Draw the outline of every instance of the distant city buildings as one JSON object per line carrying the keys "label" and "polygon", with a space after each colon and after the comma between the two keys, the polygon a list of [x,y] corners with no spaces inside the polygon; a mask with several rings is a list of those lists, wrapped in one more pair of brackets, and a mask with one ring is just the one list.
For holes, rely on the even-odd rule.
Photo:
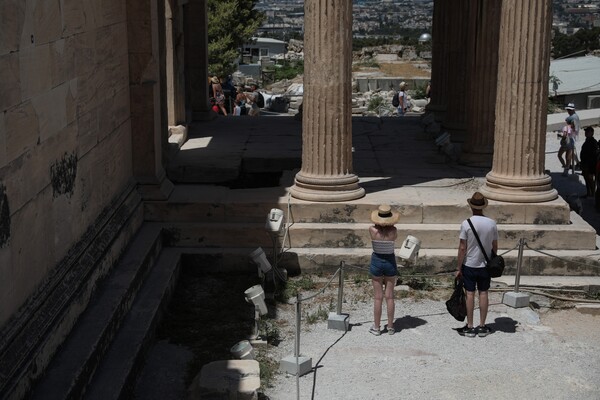
{"label": "distant city buildings", "polygon": [[[409,30],[413,30],[419,33],[431,32],[431,28],[434,0],[353,0],[354,10],[353,32],[357,36],[372,36],[385,35],[389,36],[402,35]],[[258,33],[264,36],[274,33],[283,38],[290,37],[294,33],[302,33],[304,21],[304,0],[260,0],[256,7],[267,15],[266,21]],[[596,0],[553,0],[554,19],[553,26],[563,34],[572,34],[582,28],[600,27],[600,6]]]}
{"label": "distant city buildings", "polygon": [[[354,13],[353,30],[355,35],[396,35],[407,30],[416,30],[420,33],[430,32],[433,10],[433,0],[354,0]],[[265,23],[259,31],[264,35],[275,32],[280,35],[285,34],[289,35],[293,32],[303,32],[304,16],[304,0],[262,0],[257,3],[257,8],[265,13],[267,18]]]}

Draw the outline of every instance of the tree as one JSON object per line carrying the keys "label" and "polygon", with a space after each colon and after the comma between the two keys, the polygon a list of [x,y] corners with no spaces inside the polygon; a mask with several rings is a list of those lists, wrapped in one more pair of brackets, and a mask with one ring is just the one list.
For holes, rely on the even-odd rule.
{"label": "tree", "polygon": [[561,33],[556,29],[554,33],[554,37],[552,41],[553,53],[553,58],[559,58],[571,56],[582,56],[587,54],[592,51],[600,48],[600,44],[599,40],[600,36],[600,28],[587,29],[581,29],[572,35],[566,35]]}
{"label": "tree", "polygon": [[250,40],[263,22],[265,15],[254,8],[258,0],[208,0],[208,47],[209,69],[210,75],[224,76],[233,72],[235,67],[233,63],[240,55],[239,48]]}

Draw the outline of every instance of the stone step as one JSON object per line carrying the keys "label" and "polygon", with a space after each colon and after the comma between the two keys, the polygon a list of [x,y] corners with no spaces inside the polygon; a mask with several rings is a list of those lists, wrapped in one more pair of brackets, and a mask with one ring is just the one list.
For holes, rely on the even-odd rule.
{"label": "stone step", "polygon": [[[400,224],[457,224],[471,215],[464,192],[444,185],[457,184],[455,179],[437,181],[438,189],[414,185],[403,187],[401,192],[384,192],[368,193],[364,198],[343,203],[314,203],[291,198],[284,187],[249,189],[232,189],[218,186],[202,185],[186,185],[185,190],[177,186],[167,202],[145,202],[145,221],[168,222],[263,222],[271,208],[278,208],[284,211],[287,220],[299,223],[317,222],[326,223],[369,223],[371,213],[380,203],[387,203],[400,213]],[[544,203],[525,203],[521,204],[490,201],[485,214],[503,224],[567,225],[571,223],[569,205],[560,197],[555,200]]]}
{"label": "stone step", "polygon": [[118,263],[100,284],[94,293],[87,308],[80,317],[61,348],[55,355],[42,378],[34,386],[29,396],[33,399],[55,399],[80,398],[85,391],[87,385],[128,312],[140,288],[162,249],[161,228],[158,224],[145,224],[138,232]]}
{"label": "stone step", "polygon": [[[302,272],[320,270],[336,270],[344,262],[350,271],[367,273],[372,249],[365,248],[289,248],[285,247],[279,257],[278,267],[286,268],[291,276]],[[532,250],[525,247],[522,258],[522,275],[553,275],[576,276],[590,275],[597,276],[600,269],[600,251],[578,250],[546,250],[542,253],[532,246]],[[186,265],[208,266],[225,271],[236,270],[256,270],[257,266],[251,261],[249,254],[256,248],[205,248],[189,247],[180,249]],[[450,273],[456,270],[457,249],[421,249],[415,262],[398,259],[400,271],[428,274]],[[506,263],[505,274],[515,274],[518,257],[518,249],[499,248],[499,253],[504,256]],[[269,261],[273,266],[272,248],[263,248]]]}
{"label": "stone step", "polygon": [[161,314],[170,299],[178,277],[181,257],[179,250],[166,248],[162,251],[158,260],[145,281],[121,326],[92,379],[85,393],[85,398],[91,400],[122,399],[133,397],[137,375],[141,371],[145,358],[145,354],[154,337],[155,330],[162,316]]}
{"label": "stone step", "polygon": [[[269,247],[273,246],[271,236],[265,231],[264,222],[252,223],[165,223],[165,238],[167,245],[190,247],[240,247]],[[510,248],[516,246],[522,237],[532,246],[540,249],[584,250],[596,250],[596,234],[593,228],[583,222],[579,216],[575,214],[571,225],[546,225],[498,224],[499,242],[503,247]],[[285,245],[295,248],[362,248],[372,246],[368,231],[370,223],[289,223],[289,232],[280,234],[280,241],[285,238]],[[459,224],[397,224],[398,234],[397,245],[399,246],[409,234],[421,240],[421,247],[429,249],[455,249],[458,242]]]}

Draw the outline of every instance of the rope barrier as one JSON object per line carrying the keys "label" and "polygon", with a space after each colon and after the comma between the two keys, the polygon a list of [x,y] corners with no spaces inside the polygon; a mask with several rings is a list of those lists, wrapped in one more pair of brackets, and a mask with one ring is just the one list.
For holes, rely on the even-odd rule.
{"label": "rope barrier", "polygon": [[309,300],[316,297],[324,292],[329,286],[333,280],[341,270],[341,268],[338,268],[331,278],[323,288],[316,293],[308,297],[302,299],[301,301],[304,301]]}
{"label": "rope barrier", "polygon": [[525,245],[528,249],[550,257],[558,259],[567,263],[572,263],[588,267],[599,268],[600,268],[600,265],[596,264],[596,265],[591,264],[573,260],[568,260],[558,256],[545,252],[541,250],[532,248],[525,242]]}

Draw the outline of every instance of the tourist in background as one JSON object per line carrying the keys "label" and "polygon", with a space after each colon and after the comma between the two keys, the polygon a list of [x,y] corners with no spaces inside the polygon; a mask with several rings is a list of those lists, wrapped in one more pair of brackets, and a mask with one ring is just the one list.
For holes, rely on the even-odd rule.
{"label": "tourist in background", "polygon": [[594,130],[590,125],[584,129],[586,139],[581,148],[581,167],[586,186],[586,196],[594,197],[595,193],[595,186],[596,168],[598,153],[598,143],[594,137]]}
{"label": "tourist in background", "polygon": [[377,210],[373,211],[371,215],[371,220],[375,224],[368,228],[372,242],[373,252],[371,258],[370,271],[374,292],[374,320],[373,324],[369,330],[371,334],[378,336],[381,334],[380,328],[383,302],[384,296],[386,300],[387,318],[387,333],[392,336],[395,332],[394,323],[395,304],[394,301],[394,289],[397,279],[397,265],[394,250],[397,237],[397,229],[394,225],[399,220],[399,214],[392,211],[390,205],[380,205]]}
{"label": "tourist in background", "polygon": [[397,108],[398,116],[404,116],[407,108],[408,103],[406,91],[406,86],[407,86],[406,82],[401,82],[399,87],[398,98],[399,103]]}
{"label": "tourist in background", "polygon": [[250,86],[250,92],[246,93],[246,102],[249,107],[248,114],[250,116],[260,116],[259,98],[259,94],[257,91],[258,85],[253,82]]}
{"label": "tourist in background", "polygon": [[225,96],[219,79],[216,75],[211,78],[211,84],[213,96],[216,104],[219,109],[223,115],[227,116],[227,111],[225,107]]}
{"label": "tourist in background", "polygon": [[575,147],[575,138],[574,121],[570,120],[563,128],[562,133],[561,144],[564,140],[564,145],[566,149],[566,161],[562,175],[566,177],[570,169],[574,175],[574,158],[573,158]]}
{"label": "tourist in background", "polygon": [[576,143],[579,138],[580,120],[578,115],[575,110],[575,103],[568,103],[565,109],[569,115],[565,120],[566,123],[569,124],[573,123],[574,135],[574,140],[575,144],[573,150],[573,164],[572,168],[577,170],[580,166],[580,162],[576,146]]}

